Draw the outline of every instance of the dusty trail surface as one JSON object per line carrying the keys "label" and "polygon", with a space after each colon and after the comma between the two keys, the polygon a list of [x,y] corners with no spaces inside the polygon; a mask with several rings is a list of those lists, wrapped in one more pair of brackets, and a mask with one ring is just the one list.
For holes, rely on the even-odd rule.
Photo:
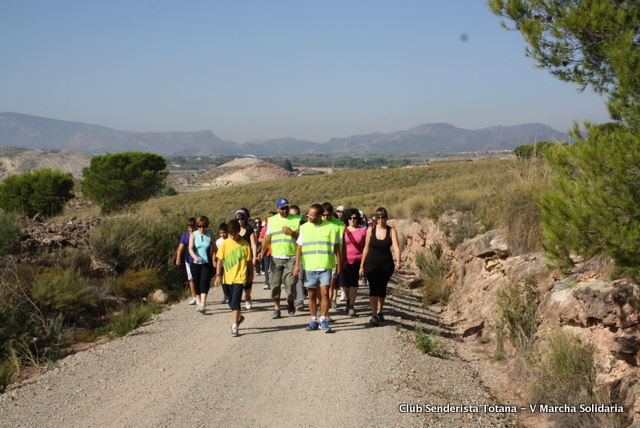
{"label": "dusty trail surface", "polygon": [[471,364],[457,356],[456,343],[444,338],[439,339],[447,351],[442,358],[421,354],[414,344],[413,326],[418,322],[427,329],[437,322],[432,315],[420,308],[416,301],[399,292],[388,299],[388,320],[378,328],[368,326],[366,289],[361,288],[357,307],[360,317],[348,318],[341,309],[331,311],[333,334],[303,330],[309,322],[309,312],[301,312],[275,320],[270,319],[272,308],[269,291],[262,290],[264,276],[258,276],[253,291],[254,309],[242,312],[246,319],[240,327],[240,337],[230,338],[231,315],[227,305],[220,304],[222,290],[212,287],[206,315],[201,315],[185,301],[177,304],[128,336],[71,356],[59,362],[56,368],[13,387],[0,397],[0,427],[195,427],[234,426],[261,427],[285,426],[364,427],[472,427],[509,426],[509,419],[502,413],[445,413],[400,413],[399,404],[466,405],[496,404]]}

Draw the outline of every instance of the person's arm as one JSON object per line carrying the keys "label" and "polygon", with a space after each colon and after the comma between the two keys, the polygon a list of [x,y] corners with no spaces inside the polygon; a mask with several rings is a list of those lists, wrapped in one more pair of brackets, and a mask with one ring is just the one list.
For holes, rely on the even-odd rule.
{"label": "person's arm", "polygon": [[185,248],[185,245],[181,243],[180,243],[177,249],[176,255],[176,259],[175,264],[177,265],[181,265]]}
{"label": "person's arm", "polygon": [[364,274],[365,270],[364,270],[366,259],[368,255],[370,244],[370,237],[372,232],[371,232],[373,228],[368,228],[366,232],[365,242],[361,264],[359,271],[359,275],[364,278]]}
{"label": "person's arm", "polygon": [[250,236],[250,242],[249,242],[251,250],[251,254],[253,255],[254,259],[258,259],[257,244],[257,240],[255,232],[252,232]]}
{"label": "person's arm", "polygon": [[298,244],[296,250],[295,262],[294,264],[293,275],[297,277],[300,273],[300,265],[302,254],[302,245]]}
{"label": "person's arm", "polygon": [[217,260],[216,267],[216,271],[214,285],[216,287],[220,285],[221,281],[221,274],[223,267],[223,259],[219,258]]}
{"label": "person's arm", "polygon": [[249,260],[247,262],[248,269],[248,273],[247,284],[252,283],[254,279],[254,265],[253,261],[249,256]]}
{"label": "person's arm", "polygon": [[341,253],[340,245],[338,243],[334,244],[334,250],[337,266],[336,275],[338,275],[341,273],[343,264]]}
{"label": "person's arm", "polygon": [[217,251],[217,246],[214,240],[213,241],[213,237],[211,237],[211,244],[209,248],[210,256],[209,260],[211,261],[211,265],[214,266],[216,266],[215,258]]}
{"label": "person's arm", "polygon": [[395,264],[396,269],[400,269],[401,265],[401,252],[399,246],[397,234],[395,228],[391,228],[392,249],[394,253],[396,261],[396,266]]}
{"label": "person's arm", "polygon": [[262,244],[262,248],[260,253],[259,256],[259,260],[262,260],[266,253],[270,244],[271,237],[269,234],[265,234]]}

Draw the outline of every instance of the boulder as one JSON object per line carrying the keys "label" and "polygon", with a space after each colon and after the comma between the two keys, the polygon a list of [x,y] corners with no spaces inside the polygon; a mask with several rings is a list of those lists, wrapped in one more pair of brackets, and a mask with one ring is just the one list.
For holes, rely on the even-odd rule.
{"label": "boulder", "polygon": [[161,289],[157,289],[149,296],[149,300],[158,303],[162,304],[166,304],[168,301],[168,294],[162,290]]}

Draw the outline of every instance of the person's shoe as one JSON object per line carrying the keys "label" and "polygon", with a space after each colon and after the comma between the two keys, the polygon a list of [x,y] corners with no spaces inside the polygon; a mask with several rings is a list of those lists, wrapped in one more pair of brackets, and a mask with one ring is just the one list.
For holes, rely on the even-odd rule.
{"label": "person's shoe", "polygon": [[377,315],[373,315],[370,320],[369,323],[373,326],[378,326],[379,324],[379,319]]}
{"label": "person's shoe", "polygon": [[277,319],[281,318],[281,314],[280,310],[274,310],[274,311],[271,316],[271,319]]}
{"label": "person's shoe", "polygon": [[313,331],[318,329],[319,327],[319,323],[316,321],[311,321],[311,323],[306,328],[307,331]]}
{"label": "person's shoe", "polygon": [[305,310],[304,305],[303,303],[296,305],[296,310],[299,311],[303,311]]}
{"label": "person's shoe", "polygon": [[271,289],[270,284],[265,284],[263,288],[263,290],[269,290]]}
{"label": "person's shoe", "polygon": [[248,299],[247,299],[245,303],[245,307],[248,311],[249,310],[252,308],[252,301]]}
{"label": "person's shoe", "polygon": [[190,299],[188,303],[190,305],[196,305],[197,303],[197,299],[194,297]]}
{"label": "person's shoe", "polygon": [[239,336],[238,329],[237,327],[231,327],[231,336],[233,337],[237,337]]}
{"label": "person's shoe", "polygon": [[381,322],[385,322],[386,320],[383,315],[382,313],[378,313],[377,316],[379,321]]}
{"label": "person's shoe", "polygon": [[205,304],[200,304],[199,307],[199,312],[201,312],[203,314],[207,313],[206,312],[206,308]]}
{"label": "person's shoe", "polygon": [[334,299],[332,302],[331,300],[331,309],[336,309],[337,307],[337,303]]}
{"label": "person's shoe", "polygon": [[327,333],[331,332],[331,329],[327,321],[325,319],[324,321],[320,321],[320,325],[322,329],[325,333]]}
{"label": "person's shoe", "polygon": [[287,303],[288,309],[288,313],[289,315],[293,315],[296,313],[296,309],[293,301],[288,301]]}
{"label": "person's shoe", "polygon": [[229,300],[228,296],[224,296],[222,300],[221,299],[221,304],[227,304]]}
{"label": "person's shoe", "polygon": [[241,314],[238,320],[238,325],[240,325],[245,319],[246,318],[242,315]]}
{"label": "person's shoe", "polygon": [[351,307],[349,310],[348,315],[351,317],[356,317],[358,316],[354,308],[355,307]]}
{"label": "person's shoe", "polygon": [[341,301],[345,301],[347,299],[346,294],[345,292],[341,292],[339,300]]}

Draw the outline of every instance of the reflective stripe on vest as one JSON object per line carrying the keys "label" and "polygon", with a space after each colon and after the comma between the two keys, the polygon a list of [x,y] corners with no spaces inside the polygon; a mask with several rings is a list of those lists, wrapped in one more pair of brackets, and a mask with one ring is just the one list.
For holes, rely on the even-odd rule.
{"label": "reflective stripe on vest", "polygon": [[268,218],[268,225],[271,238],[270,240],[272,256],[279,256],[283,255],[290,256],[295,256],[297,246],[296,241],[293,237],[282,232],[283,226],[288,226],[292,231],[297,232],[300,227],[300,216],[296,215],[290,214],[285,218],[278,214]]}

